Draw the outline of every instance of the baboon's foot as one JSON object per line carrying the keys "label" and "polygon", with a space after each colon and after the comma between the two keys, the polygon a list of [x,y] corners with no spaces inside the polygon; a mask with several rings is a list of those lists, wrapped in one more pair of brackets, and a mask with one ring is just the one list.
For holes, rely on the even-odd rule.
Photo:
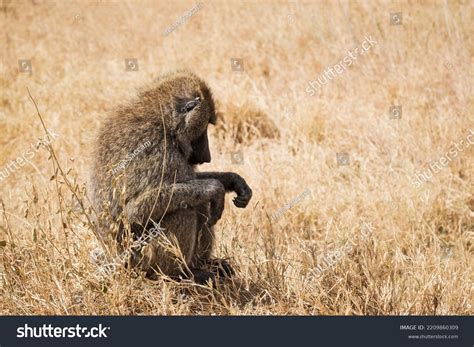
{"label": "baboon's foot", "polygon": [[155,281],[159,279],[160,277],[158,272],[152,269],[145,273],[147,279]]}
{"label": "baboon's foot", "polygon": [[207,260],[206,264],[210,271],[216,275],[223,278],[229,278],[235,275],[235,272],[233,268],[227,260],[223,259],[211,259]]}
{"label": "baboon's foot", "polygon": [[215,285],[216,275],[213,273],[205,270],[192,268],[194,269],[191,269],[193,278],[196,283],[201,284],[205,284],[210,281],[213,285]]}

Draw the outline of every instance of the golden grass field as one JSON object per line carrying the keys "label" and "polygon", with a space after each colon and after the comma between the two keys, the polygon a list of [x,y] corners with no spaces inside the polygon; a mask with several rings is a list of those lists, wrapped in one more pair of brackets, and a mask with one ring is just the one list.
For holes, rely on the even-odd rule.
{"label": "golden grass field", "polygon": [[[263,2],[205,1],[197,11],[165,37],[164,33],[198,3],[186,1],[1,1],[1,28],[0,173],[0,221],[0,315],[84,315],[215,315],[465,315],[473,313],[474,151],[467,138],[474,128],[473,107],[474,4],[469,1],[365,1]],[[152,281],[120,269],[110,277],[97,276],[98,268],[90,254],[101,245],[86,221],[90,212],[86,189],[93,139],[106,114],[135,94],[136,89],[164,72],[187,67],[207,81],[213,90],[221,117],[218,126],[211,130],[212,163],[201,166],[201,170],[228,170],[240,173],[253,189],[253,198],[246,210],[236,209],[228,196],[223,217],[217,224],[216,256],[230,258],[237,269],[236,281],[213,288],[185,282]],[[306,86],[362,42],[370,34],[378,44],[324,86],[320,95],[308,96]],[[463,139],[464,149],[418,187],[411,181],[415,173],[425,171]],[[36,152],[31,147],[46,135],[27,89],[37,103],[47,128],[58,136],[51,143],[56,158],[51,156],[44,140]],[[390,25],[390,12],[403,12],[402,25]],[[137,59],[139,71],[126,71],[124,59]],[[390,118],[390,106],[402,105],[401,119]],[[337,153],[348,153],[349,165],[337,165]],[[242,59],[244,71],[232,71],[232,58]],[[19,60],[30,60],[22,67],[32,71],[21,72]]]}

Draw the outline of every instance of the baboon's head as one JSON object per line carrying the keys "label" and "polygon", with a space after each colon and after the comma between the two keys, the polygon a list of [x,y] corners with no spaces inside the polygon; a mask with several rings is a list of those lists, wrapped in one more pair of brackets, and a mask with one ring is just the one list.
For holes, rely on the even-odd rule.
{"label": "baboon's head", "polygon": [[216,124],[216,116],[213,98],[210,90],[203,80],[191,73],[185,71],[181,71],[163,77],[157,80],[159,93],[165,97],[160,100],[167,100],[169,104],[165,106],[167,110],[172,110],[172,112],[167,112],[166,122],[167,130],[178,143],[181,150],[188,160],[191,165],[206,163],[211,161],[211,157],[208,142],[207,130],[209,123]]}

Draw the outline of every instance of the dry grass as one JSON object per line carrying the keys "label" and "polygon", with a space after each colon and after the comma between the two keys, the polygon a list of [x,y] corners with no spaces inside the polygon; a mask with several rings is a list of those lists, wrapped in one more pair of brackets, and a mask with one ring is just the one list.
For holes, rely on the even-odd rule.
{"label": "dry grass", "polygon": [[[1,60],[0,171],[45,135],[26,88],[34,95],[47,127],[60,135],[52,144],[67,180],[44,146],[25,164],[0,181],[0,314],[330,314],[473,314],[473,146],[467,148],[419,189],[409,179],[446,153],[452,144],[466,138],[473,126],[472,67],[474,48],[473,5],[469,2],[319,2],[303,4],[265,2],[206,2],[198,12],[165,38],[162,33],[193,7],[194,2],[111,2],[105,1],[51,2],[2,0],[1,11]],[[121,270],[111,278],[101,280],[89,255],[99,244],[87,223],[88,207],[85,191],[92,139],[106,112],[133,94],[135,89],[163,72],[186,67],[204,77],[214,90],[224,122],[212,132],[211,147],[214,162],[202,169],[231,170],[242,174],[255,191],[250,207],[239,211],[228,201],[218,228],[217,256],[231,257],[238,266],[238,282],[215,289],[144,279]],[[324,87],[322,96],[308,97],[305,86],[361,42],[365,35],[372,35],[379,44]],[[332,251],[341,251],[340,259],[318,277],[315,270]],[[308,189],[310,193],[275,221],[270,216]],[[403,11],[403,26],[390,26],[388,12]],[[125,72],[124,58],[138,58],[139,72]],[[389,119],[389,106],[399,104],[404,108],[401,120]],[[31,59],[33,74],[18,72],[18,59]],[[230,58],[243,58],[245,73],[231,71]],[[340,152],[349,152],[351,165],[338,167],[335,156]],[[232,163],[231,152],[243,151],[243,164]],[[362,222],[370,223],[373,231],[363,238]],[[70,188],[87,207],[83,211]]]}

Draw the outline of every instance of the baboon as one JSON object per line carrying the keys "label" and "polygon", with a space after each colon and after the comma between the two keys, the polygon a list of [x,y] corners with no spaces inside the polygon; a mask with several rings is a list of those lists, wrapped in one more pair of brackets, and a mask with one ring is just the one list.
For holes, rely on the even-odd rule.
{"label": "baboon", "polygon": [[181,256],[167,248],[162,240],[150,239],[146,246],[136,250],[128,263],[146,272],[148,276],[154,278],[159,273],[178,279],[188,276],[198,283],[215,280],[216,276],[232,276],[234,272],[228,261],[211,258],[214,239],[214,226],[223,213],[225,192],[235,192],[234,205],[240,208],[246,207],[252,197],[252,190],[241,176],[232,172],[196,172],[196,165],[211,162],[211,156],[209,148],[207,130],[209,123],[215,125],[217,118],[212,94],[206,83],[194,74],[187,71],[179,71],[162,76],[141,91],[133,101],[120,107],[107,118],[99,133],[95,147],[92,177],[93,206],[104,217],[99,225],[102,235],[113,234],[119,249],[123,251],[122,241],[127,232],[135,239],[142,237],[158,224],[167,241],[175,242]]}

